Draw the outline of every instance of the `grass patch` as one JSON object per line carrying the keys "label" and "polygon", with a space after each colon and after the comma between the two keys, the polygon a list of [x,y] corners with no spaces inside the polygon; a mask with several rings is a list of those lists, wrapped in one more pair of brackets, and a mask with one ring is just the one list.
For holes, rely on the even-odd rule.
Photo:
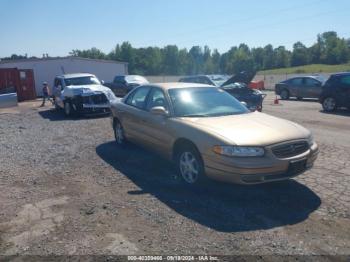
{"label": "grass patch", "polygon": [[302,66],[293,67],[285,68],[281,68],[269,70],[259,71],[258,74],[301,74],[306,73],[304,74],[315,73],[325,73],[346,72],[350,72],[350,63],[346,63],[348,64],[332,65],[318,64],[314,64]]}

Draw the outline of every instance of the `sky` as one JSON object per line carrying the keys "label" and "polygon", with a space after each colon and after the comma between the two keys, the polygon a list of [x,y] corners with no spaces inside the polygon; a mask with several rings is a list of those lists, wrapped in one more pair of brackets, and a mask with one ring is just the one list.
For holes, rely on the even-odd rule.
{"label": "sky", "polygon": [[310,47],[316,40],[317,34],[327,31],[336,31],[340,37],[350,38],[350,0],[295,0],[291,1],[275,0],[264,1],[250,0],[114,0],[0,0],[0,57],[16,54],[41,57],[43,53],[47,53],[51,56],[67,56],[72,49],[87,49],[95,47],[107,53],[113,49],[116,44],[128,41],[135,47],[157,46],[162,47],[169,44],[175,44],[181,48],[189,48],[195,45],[207,45],[212,49],[216,48],[221,52],[227,52],[231,47],[244,43],[251,47],[264,46],[271,43],[275,47],[283,45],[290,50],[295,42],[300,41]]}

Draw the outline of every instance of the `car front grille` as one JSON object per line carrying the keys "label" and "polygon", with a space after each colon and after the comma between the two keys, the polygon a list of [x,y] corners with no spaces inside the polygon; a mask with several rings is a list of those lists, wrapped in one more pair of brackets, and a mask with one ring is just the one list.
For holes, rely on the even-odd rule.
{"label": "car front grille", "polygon": [[286,158],[295,156],[301,154],[305,152],[309,149],[309,146],[307,142],[305,141],[299,141],[301,142],[296,142],[282,145],[276,146],[272,148],[272,151],[275,156],[279,158]]}
{"label": "car front grille", "polygon": [[83,99],[83,103],[86,104],[104,104],[108,102],[108,101],[107,97],[103,94],[96,94],[94,95],[88,96],[84,96]]}

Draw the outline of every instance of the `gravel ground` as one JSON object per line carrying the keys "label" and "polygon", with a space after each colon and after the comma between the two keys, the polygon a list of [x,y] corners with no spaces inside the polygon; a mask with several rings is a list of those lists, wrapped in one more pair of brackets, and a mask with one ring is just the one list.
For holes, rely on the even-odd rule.
{"label": "gravel ground", "polygon": [[273,95],[269,94],[265,102],[264,112],[297,122],[312,130],[320,147],[320,155],[313,169],[295,179],[282,182],[255,186],[227,185],[213,182],[209,188],[192,191],[182,188],[172,166],[155,155],[135,146],[120,150],[114,144],[109,117],[84,117],[77,119],[66,119],[61,113],[53,111],[49,107],[39,108],[40,101],[23,103],[17,109],[0,109],[0,255],[37,255],[162,254],[269,255],[273,254],[290,255],[350,255],[350,161],[350,113],[343,111],[333,114],[326,114],[320,111],[320,105],[312,101],[282,101],[280,105],[272,105]]}

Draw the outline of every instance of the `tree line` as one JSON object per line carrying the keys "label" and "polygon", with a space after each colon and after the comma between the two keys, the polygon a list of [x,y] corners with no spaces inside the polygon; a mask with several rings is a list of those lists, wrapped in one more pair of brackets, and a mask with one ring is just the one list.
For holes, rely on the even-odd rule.
{"label": "tree line", "polygon": [[[156,47],[135,48],[128,42],[118,43],[111,52],[105,53],[95,47],[85,50],[72,50],[69,54],[72,56],[87,58],[111,60],[129,62],[129,74],[152,75],[181,75],[204,74],[232,74],[243,71],[255,71],[313,64],[341,64],[350,61],[350,39],[340,38],[335,31],[329,31],[318,35],[316,43],[309,47],[300,42],[294,43],[292,51],[288,50],[283,46],[274,47],[270,44],[263,47],[250,48],[249,46],[243,43],[238,46],[231,47],[229,51],[220,54],[217,49],[212,50],[207,46],[202,47],[198,46],[194,46],[189,49],[184,48],[180,49],[175,45],[168,45],[162,48]],[[28,58],[26,56],[20,56],[14,55],[6,59]],[[45,53],[43,57],[49,57]]]}

